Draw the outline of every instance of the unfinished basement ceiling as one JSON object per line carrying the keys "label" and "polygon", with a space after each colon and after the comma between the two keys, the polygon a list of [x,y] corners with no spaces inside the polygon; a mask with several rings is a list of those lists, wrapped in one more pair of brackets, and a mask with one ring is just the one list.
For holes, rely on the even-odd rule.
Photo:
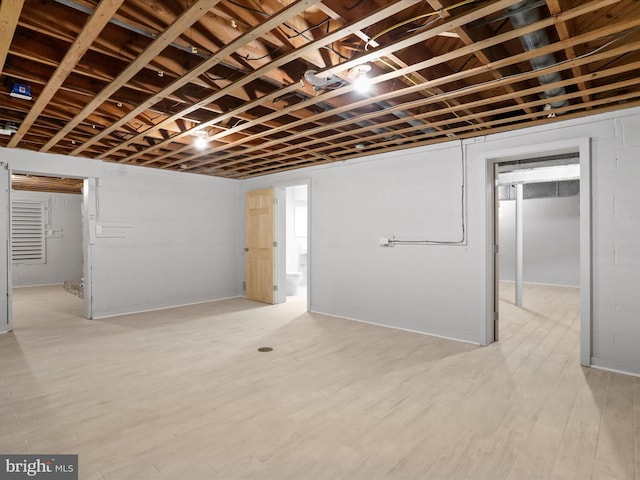
{"label": "unfinished basement ceiling", "polygon": [[[594,0],[462,0],[259,0],[1,0],[0,21],[7,26],[0,33],[0,146],[85,157],[113,162],[231,178],[244,178],[449,140],[465,138],[640,105],[640,1]],[[367,76],[374,82],[367,94],[357,91],[356,78]],[[196,147],[198,137],[205,147]]]}

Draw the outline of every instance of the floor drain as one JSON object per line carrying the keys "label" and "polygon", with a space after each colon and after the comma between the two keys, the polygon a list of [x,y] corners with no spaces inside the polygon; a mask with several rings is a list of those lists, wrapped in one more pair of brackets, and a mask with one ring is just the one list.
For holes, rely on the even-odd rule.
{"label": "floor drain", "polygon": [[273,348],[271,347],[262,347],[257,349],[259,350],[257,351],[262,352],[269,352],[273,351]]}

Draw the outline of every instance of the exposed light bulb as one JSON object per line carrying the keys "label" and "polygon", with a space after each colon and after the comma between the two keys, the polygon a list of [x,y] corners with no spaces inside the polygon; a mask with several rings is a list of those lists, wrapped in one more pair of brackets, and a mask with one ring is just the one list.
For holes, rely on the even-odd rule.
{"label": "exposed light bulb", "polygon": [[365,93],[369,91],[371,87],[371,79],[367,76],[366,72],[359,72],[358,75],[354,81],[353,84],[358,92]]}
{"label": "exposed light bulb", "polygon": [[206,139],[204,137],[200,136],[196,138],[194,142],[195,147],[201,150],[205,149],[207,147],[208,143]]}
{"label": "exposed light bulb", "polygon": [[369,91],[372,84],[371,79],[367,76],[367,72],[371,71],[371,66],[368,64],[363,64],[355,67],[356,77],[353,82],[354,87],[361,93],[365,93]]}

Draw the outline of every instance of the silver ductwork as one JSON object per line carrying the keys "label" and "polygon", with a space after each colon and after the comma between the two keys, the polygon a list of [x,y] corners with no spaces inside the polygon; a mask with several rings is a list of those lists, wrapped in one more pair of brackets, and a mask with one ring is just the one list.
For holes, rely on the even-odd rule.
{"label": "silver ductwork", "polygon": [[[541,18],[537,2],[530,0],[524,0],[506,8],[514,30],[538,22]],[[525,51],[532,51],[550,44],[549,38],[545,29],[539,30],[525,34],[520,37],[521,43]],[[563,95],[567,92],[563,86],[559,88],[551,88],[545,91],[545,96],[549,99],[549,103],[552,108],[560,108],[569,105],[568,100],[554,100],[554,97]],[[530,62],[534,70],[541,70],[557,63],[553,54],[546,54],[532,58]],[[559,72],[542,73],[538,78],[539,82],[543,86],[563,80]]]}

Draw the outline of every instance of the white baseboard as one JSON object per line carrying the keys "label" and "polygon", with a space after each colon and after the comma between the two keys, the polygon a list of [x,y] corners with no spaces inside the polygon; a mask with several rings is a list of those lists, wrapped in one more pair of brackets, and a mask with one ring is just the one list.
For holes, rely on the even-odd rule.
{"label": "white baseboard", "polygon": [[206,300],[194,302],[172,305],[153,308],[130,311],[120,313],[116,313],[97,316],[93,316],[91,320],[96,320],[116,317],[121,316],[132,315],[142,313],[151,312],[164,310],[189,306],[215,302],[237,298],[245,298],[241,295],[236,295],[234,296],[226,297]]}
{"label": "white baseboard", "polygon": [[634,363],[618,361],[596,357],[591,357],[591,367],[599,369],[633,376],[640,377],[640,365]]}
{"label": "white baseboard", "polygon": [[309,310],[310,312],[335,318],[358,322],[381,327],[413,333],[430,336],[453,341],[465,343],[478,346],[482,344],[473,341],[440,335],[422,331],[415,330],[378,323],[355,318],[347,317],[314,310]]}

